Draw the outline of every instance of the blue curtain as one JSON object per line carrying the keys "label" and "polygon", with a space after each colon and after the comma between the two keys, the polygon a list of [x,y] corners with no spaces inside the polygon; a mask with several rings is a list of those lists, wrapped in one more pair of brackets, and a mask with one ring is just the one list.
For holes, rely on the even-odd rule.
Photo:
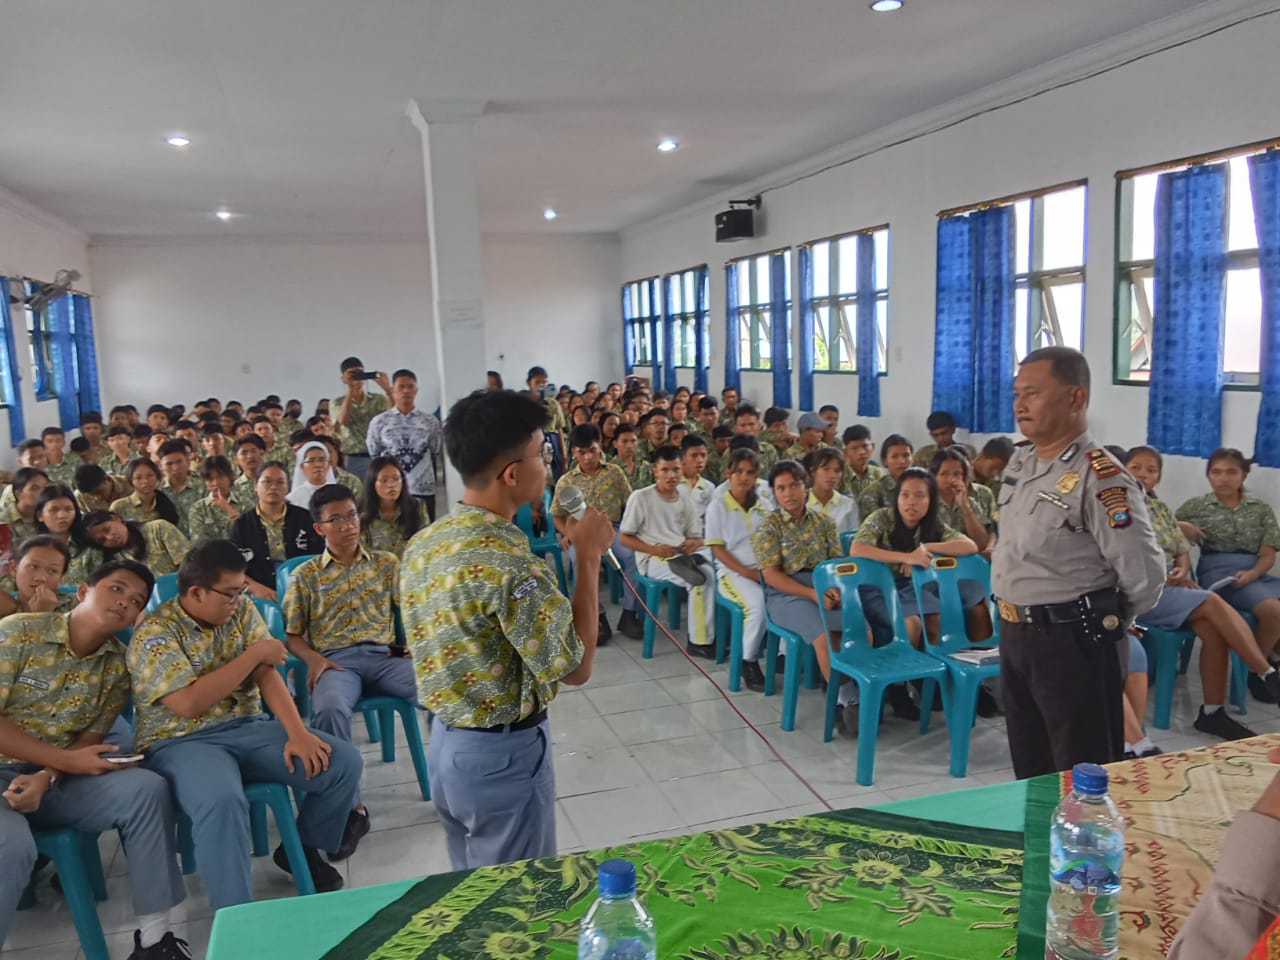
{"label": "blue curtain", "polygon": [[660,299],[660,278],[656,277],[643,281],[648,291],[650,339],[651,386],[654,391],[662,388],[662,320],[664,312]]}
{"label": "blue curtain", "polygon": [[674,317],[674,300],[675,290],[680,281],[680,275],[662,277],[662,324],[664,333],[663,344],[663,379],[662,388],[672,394],[676,388],[676,364],[677,342]]}
{"label": "blue curtain", "polygon": [[738,331],[738,316],[737,263],[727,263],[725,267],[726,287],[726,310],[725,314],[726,332],[724,388],[741,389],[739,342]]}
{"label": "blue curtain", "polygon": [[1257,422],[1254,453],[1255,461],[1266,466],[1280,466],[1280,151],[1272,150],[1249,158],[1255,222],[1259,247],[1262,301],[1260,371],[1261,399]]}
{"label": "blue curtain", "polygon": [[[54,399],[56,393],[56,379],[46,363],[46,338],[53,323],[51,312],[54,306],[50,304],[46,310],[35,312],[33,318],[32,345],[32,365],[33,391],[37,401]],[[28,282],[24,286],[28,294],[34,293],[41,285]]]}
{"label": "blue curtain", "polygon": [[858,373],[858,416],[877,417],[881,415],[878,369],[878,334],[876,288],[876,266],[874,237],[870,234],[859,234],[856,241],[857,276],[855,332],[857,353],[856,366]]}
{"label": "blue curtain", "polygon": [[63,430],[70,431],[78,425],[80,410],[77,384],[75,351],[72,337],[73,319],[73,294],[67,293],[51,303],[48,312],[53,387],[57,397],[60,424]]}
{"label": "blue curtain", "polygon": [[1012,206],[1001,206],[940,219],[938,229],[935,347],[932,410],[951,412],[959,425],[976,432],[1010,432],[1015,428],[1012,410],[1012,384],[1015,359],[1013,335],[1015,300],[1014,212]]}
{"label": "blue curtain", "polygon": [[1166,453],[1204,457],[1221,444],[1222,371],[1227,239],[1226,216],[1227,163],[1222,163],[1162,174],[1157,181],[1153,312],[1154,316],[1148,416],[1148,442]]}
{"label": "blue curtain", "polygon": [[800,299],[798,317],[798,357],[799,365],[798,408],[803,411],[814,411],[814,375],[815,353],[814,347],[815,319],[812,258],[812,247],[805,245],[798,249],[798,261]]}
{"label": "blue curtain", "polygon": [[77,371],[79,412],[83,414],[91,411],[100,412],[99,382],[90,297],[80,294],[72,294],[74,329],[73,337]]}
{"label": "blue curtain", "polygon": [[624,350],[624,371],[629,374],[633,372],[635,360],[635,353],[634,332],[632,328],[633,317],[631,308],[630,285],[623,285],[621,292]]}
{"label": "blue curtain", "polygon": [[770,304],[773,405],[790,409],[792,404],[790,354],[790,331],[788,301],[790,297],[789,280],[787,269],[789,250],[772,254],[769,261],[770,277]]}
{"label": "blue curtain", "polygon": [[709,339],[709,268],[704,265],[698,268],[695,280],[695,334],[696,338],[695,357],[694,390],[705,393],[708,388],[708,375],[710,359],[708,355]]}
{"label": "blue curtain", "polygon": [[0,325],[4,326],[0,340],[0,375],[3,379],[4,399],[8,405],[10,444],[15,446],[26,438],[16,350],[10,308],[10,285],[8,277],[0,277]]}

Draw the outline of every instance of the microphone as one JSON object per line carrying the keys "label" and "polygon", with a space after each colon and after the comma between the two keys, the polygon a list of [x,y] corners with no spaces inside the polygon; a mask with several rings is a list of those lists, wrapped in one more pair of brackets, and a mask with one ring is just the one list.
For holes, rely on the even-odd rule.
{"label": "microphone", "polygon": [[[582,491],[576,485],[566,484],[559,488],[559,504],[573,519],[580,520],[585,513],[587,506]],[[606,557],[615,570],[621,572],[622,568],[611,548],[605,550]]]}

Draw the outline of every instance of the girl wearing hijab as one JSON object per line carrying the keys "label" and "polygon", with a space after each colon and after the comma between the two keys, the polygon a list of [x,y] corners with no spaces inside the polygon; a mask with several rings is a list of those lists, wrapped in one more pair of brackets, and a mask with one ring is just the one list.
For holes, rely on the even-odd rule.
{"label": "girl wearing hijab", "polygon": [[331,466],[329,449],[326,444],[318,441],[309,441],[299,448],[291,489],[287,498],[289,503],[309,510],[312,494],[322,486],[337,483],[337,477]]}

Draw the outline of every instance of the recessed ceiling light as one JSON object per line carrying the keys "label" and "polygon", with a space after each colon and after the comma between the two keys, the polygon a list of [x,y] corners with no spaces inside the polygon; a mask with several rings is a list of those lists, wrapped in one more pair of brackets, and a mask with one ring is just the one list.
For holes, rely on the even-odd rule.
{"label": "recessed ceiling light", "polygon": [[231,211],[224,209],[215,210],[214,216],[221,221],[226,222],[233,218],[233,215]]}
{"label": "recessed ceiling light", "polygon": [[177,148],[185,148],[191,144],[190,138],[182,135],[174,135],[167,138],[167,143],[171,146]]}
{"label": "recessed ceiling light", "polygon": [[669,138],[664,138],[658,142],[657,147],[658,151],[663,152],[670,152],[675,150],[679,146],[676,140]]}
{"label": "recessed ceiling light", "polygon": [[557,210],[549,207],[544,209],[543,214],[544,219],[548,221],[554,221],[558,216]]}
{"label": "recessed ceiling light", "polygon": [[903,4],[903,0],[874,0],[870,5],[871,10],[877,12],[893,12],[902,8]]}

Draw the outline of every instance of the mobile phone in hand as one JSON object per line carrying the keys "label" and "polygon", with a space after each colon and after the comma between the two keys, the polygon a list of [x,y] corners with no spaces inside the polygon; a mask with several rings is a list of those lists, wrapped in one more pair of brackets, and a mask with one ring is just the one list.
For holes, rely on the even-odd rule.
{"label": "mobile phone in hand", "polygon": [[362,371],[353,376],[354,380],[368,381],[377,379],[378,371]]}
{"label": "mobile phone in hand", "polygon": [[107,762],[115,764],[126,764],[139,762],[144,759],[144,755],[140,753],[132,753],[130,754],[121,754],[106,756],[103,757]]}

